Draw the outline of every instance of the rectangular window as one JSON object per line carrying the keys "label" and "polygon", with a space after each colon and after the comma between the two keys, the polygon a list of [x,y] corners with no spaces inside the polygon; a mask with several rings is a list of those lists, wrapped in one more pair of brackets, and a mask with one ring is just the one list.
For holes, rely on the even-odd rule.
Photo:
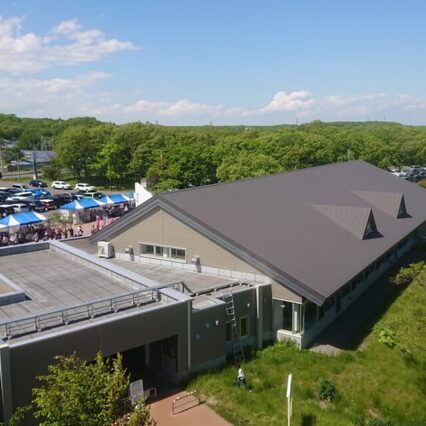
{"label": "rectangular window", "polygon": [[248,318],[246,315],[245,317],[241,317],[239,323],[240,321],[240,331],[240,337],[247,337],[248,335]]}
{"label": "rectangular window", "polygon": [[148,255],[168,258],[179,259],[185,260],[186,251],[185,249],[181,249],[162,246],[161,245],[151,244],[139,243],[140,251],[140,255]]}
{"label": "rectangular window", "polygon": [[230,342],[231,340],[231,324],[228,320],[228,322],[226,322],[226,342]]}
{"label": "rectangular window", "polygon": [[155,246],[155,255],[159,256],[163,256],[164,250],[165,249],[161,246]]}
{"label": "rectangular window", "polygon": [[154,254],[154,245],[151,245],[140,243],[140,254]]}
{"label": "rectangular window", "polygon": [[351,283],[349,283],[345,285],[342,290],[342,296],[343,298],[347,296],[350,293],[351,289]]}
{"label": "rectangular window", "polygon": [[181,259],[185,259],[185,250],[183,249],[172,248],[170,249],[171,255],[171,257],[174,258]]}

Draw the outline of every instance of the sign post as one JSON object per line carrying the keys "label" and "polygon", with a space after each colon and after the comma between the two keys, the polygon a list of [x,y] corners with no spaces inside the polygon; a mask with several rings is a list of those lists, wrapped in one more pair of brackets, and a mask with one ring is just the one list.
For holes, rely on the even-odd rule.
{"label": "sign post", "polygon": [[291,422],[292,408],[292,374],[288,374],[287,389],[286,395],[287,401],[287,410],[288,426],[290,426]]}
{"label": "sign post", "polygon": [[132,405],[136,404],[138,400],[144,396],[144,390],[143,381],[144,380],[140,379],[131,383],[129,388],[131,401]]}

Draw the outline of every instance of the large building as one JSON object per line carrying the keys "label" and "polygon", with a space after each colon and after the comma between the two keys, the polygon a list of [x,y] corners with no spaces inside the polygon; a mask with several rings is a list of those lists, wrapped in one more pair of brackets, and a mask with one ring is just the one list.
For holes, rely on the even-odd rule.
{"label": "large building", "polygon": [[3,413],[6,420],[16,407],[29,401],[36,375],[43,374],[55,355],[76,352],[85,359],[92,359],[99,350],[106,356],[121,352],[133,379],[140,378],[151,384],[178,380],[190,373],[225,363],[227,357],[239,360],[246,346],[261,348],[265,341],[291,339],[304,348],[397,259],[413,245],[418,235],[426,232],[426,190],[361,161],[354,161],[270,176],[161,194],[149,200],[92,237],[65,242],[46,242],[0,249],[0,331],[3,342],[0,348],[0,361]]}

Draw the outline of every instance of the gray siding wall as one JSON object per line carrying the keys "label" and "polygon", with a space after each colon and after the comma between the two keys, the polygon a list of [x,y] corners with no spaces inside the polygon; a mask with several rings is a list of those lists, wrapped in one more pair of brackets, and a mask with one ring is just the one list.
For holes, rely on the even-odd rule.
{"label": "gray siding wall", "polygon": [[[195,368],[212,360],[222,357],[224,360],[226,355],[225,340],[225,335],[226,331],[225,326],[227,319],[223,303],[208,308],[197,311],[193,311],[191,321],[191,345],[192,353],[191,357],[192,365]],[[216,321],[220,322],[216,326]]]}
{"label": "gray siding wall", "polygon": [[46,373],[48,365],[52,363],[54,356],[59,355],[68,355],[76,351],[81,358],[92,361],[99,350],[106,356],[120,352],[171,336],[178,335],[178,372],[184,371],[188,369],[187,312],[187,303],[180,303],[175,305],[168,305],[162,309],[158,309],[125,318],[119,318],[112,322],[94,325],[90,327],[55,336],[20,346],[12,346],[10,352],[10,360],[12,380],[12,392],[13,404],[14,408],[28,403],[31,398],[31,388],[36,385],[35,377]]}

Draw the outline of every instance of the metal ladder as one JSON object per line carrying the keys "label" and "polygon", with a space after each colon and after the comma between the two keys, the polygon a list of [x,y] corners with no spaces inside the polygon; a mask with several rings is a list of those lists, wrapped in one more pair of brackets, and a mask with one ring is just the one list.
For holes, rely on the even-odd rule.
{"label": "metal ladder", "polygon": [[225,309],[230,323],[231,335],[232,344],[233,344],[234,361],[236,365],[241,364],[244,360],[244,353],[242,345],[240,339],[238,331],[237,323],[235,315],[235,311],[232,290],[228,293],[225,293],[221,290],[222,301],[223,300],[225,304]]}

